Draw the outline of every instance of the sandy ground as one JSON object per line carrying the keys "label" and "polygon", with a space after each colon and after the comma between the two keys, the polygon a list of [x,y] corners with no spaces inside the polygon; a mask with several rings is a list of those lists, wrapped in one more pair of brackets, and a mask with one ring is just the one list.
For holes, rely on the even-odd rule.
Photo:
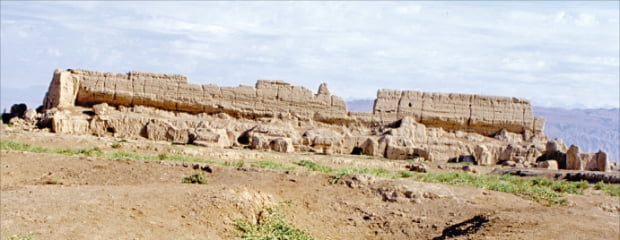
{"label": "sandy ground", "polygon": [[[330,183],[330,176],[315,172],[256,169],[247,166],[240,168],[211,165],[212,173],[204,172],[208,180],[206,185],[182,184],[181,179],[198,171],[179,163],[130,160],[8,151],[2,151],[0,161],[0,234],[2,240],[11,235],[31,233],[36,239],[237,239],[235,220],[255,221],[263,209],[281,202],[288,222],[308,232],[317,239],[620,239],[620,198],[590,194],[585,196],[569,195],[570,206],[549,207],[509,194],[474,188],[416,182],[409,179],[385,179],[362,176],[344,179],[335,185]],[[402,167],[401,163],[360,157],[289,154],[176,146],[153,142],[130,140],[120,150],[145,154],[171,153],[175,152],[207,157],[212,159],[251,160],[258,158],[286,161],[290,159],[310,159],[329,165],[363,162],[364,166]],[[81,137],[46,133],[12,132],[2,131],[2,140],[13,140],[38,146],[83,148],[97,146],[108,152],[111,144],[119,140],[86,136]]]}

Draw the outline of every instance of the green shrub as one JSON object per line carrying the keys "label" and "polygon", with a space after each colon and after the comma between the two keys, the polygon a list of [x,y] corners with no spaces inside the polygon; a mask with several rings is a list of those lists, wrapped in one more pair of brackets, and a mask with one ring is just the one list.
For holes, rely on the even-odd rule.
{"label": "green shrub", "polygon": [[207,180],[205,176],[201,173],[196,173],[189,176],[183,178],[182,183],[197,184],[207,184]]}
{"label": "green shrub", "polygon": [[33,238],[34,233],[31,233],[27,234],[17,234],[11,235],[7,237],[7,240],[32,240]]}
{"label": "green shrub", "polygon": [[594,185],[594,189],[603,191],[604,192],[611,196],[620,196],[620,185],[606,184],[603,182],[601,181],[595,184]]}
{"label": "green shrub", "polygon": [[252,223],[245,221],[237,220],[236,223],[239,237],[246,240],[309,240],[313,239],[306,231],[302,230],[291,224],[287,223],[284,219],[285,216],[279,206],[276,207],[264,209],[258,217],[257,223]]}
{"label": "green shrub", "polygon": [[404,178],[408,178],[413,177],[414,174],[410,171],[399,171],[400,177]]}
{"label": "green shrub", "polygon": [[233,164],[234,167],[239,168],[243,167],[245,164],[246,163],[242,160],[237,160],[239,161],[235,161]]}

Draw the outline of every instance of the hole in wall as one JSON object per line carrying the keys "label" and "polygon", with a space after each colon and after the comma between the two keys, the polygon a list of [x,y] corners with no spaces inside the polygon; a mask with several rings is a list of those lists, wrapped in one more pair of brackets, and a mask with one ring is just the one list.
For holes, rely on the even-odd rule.
{"label": "hole in wall", "polygon": [[360,147],[354,147],[351,153],[353,155],[362,155],[363,151],[364,150]]}

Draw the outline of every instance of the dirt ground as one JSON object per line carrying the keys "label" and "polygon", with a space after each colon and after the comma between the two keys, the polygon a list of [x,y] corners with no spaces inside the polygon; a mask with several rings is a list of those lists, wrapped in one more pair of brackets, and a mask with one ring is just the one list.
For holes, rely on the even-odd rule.
{"label": "dirt ground", "polygon": [[[254,221],[263,209],[282,202],[287,222],[305,230],[317,239],[620,239],[620,198],[590,193],[584,196],[569,195],[569,206],[549,207],[510,194],[474,188],[416,182],[410,179],[387,179],[365,176],[349,177],[336,184],[330,184],[330,176],[315,172],[260,169],[245,166],[240,168],[211,165],[212,173],[204,172],[209,184],[203,185],[181,183],[181,179],[198,171],[181,163],[130,160],[11,151],[2,150],[0,157],[0,206],[0,234],[2,240],[13,234],[31,234],[36,239],[238,239],[235,222],[239,220]],[[270,159],[274,161],[289,161],[293,159],[310,159],[327,165],[352,164],[390,168],[401,168],[403,163],[353,156],[330,156],[307,154],[284,154],[243,150],[214,149],[188,146],[173,146],[168,144],[129,139],[120,150],[143,154],[180,153],[221,160],[240,160]],[[99,147],[104,151],[116,150],[110,147],[117,139],[2,130],[2,139],[27,143],[37,146],[72,148]]]}

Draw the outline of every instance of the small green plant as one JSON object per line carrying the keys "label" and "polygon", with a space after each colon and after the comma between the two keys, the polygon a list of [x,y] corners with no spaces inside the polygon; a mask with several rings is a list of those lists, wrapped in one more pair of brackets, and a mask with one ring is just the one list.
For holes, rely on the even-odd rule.
{"label": "small green plant", "polygon": [[114,142],[111,146],[112,148],[117,149],[122,147],[121,143],[117,142],[115,144]]}
{"label": "small green plant", "polygon": [[594,189],[603,191],[604,192],[611,196],[620,196],[620,185],[606,184],[605,183],[601,181],[595,184],[594,185]]}
{"label": "small green plant", "polygon": [[293,166],[291,166],[281,163],[268,160],[259,160],[261,161],[252,162],[251,165],[253,167],[270,169],[279,170],[293,170],[296,168]]}
{"label": "small green plant", "polygon": [[311,161],[306,160],[302,160],[298,162],[293,163],[295,164],[303,167],[310,171],[315,171],[325,173],[330,173],[334,170],[331,167],[319,164]]}
{"label": "small green plant", "polygon": [[245,164],[246,163],[242,160],[237,160],[235,161],[224,161],[222,165],[225,166],[239,168],[243,167]]}
{"label": "small green plant", "polygon": [[7,237],[7,240],[32,240],[34,235],[33,233],[29,233],[27,234],[14,234]]}
{"label": "small green plant", "polygon": [[408,178],[413,177],[414,174],[410,171],[399,171],[400,177],[404,178]]}
{"label": "small green plant", "polygon": [[281,208],[281,205],[278,206],[264,209],[259,215],[256,223],[251,223],[246,221],[238,220],[236,221],[236,225],[239,237],[248,240],[309,240],[314,239],[305,231],[300,229],[284,220],[285,216]]}
{"label": "small green plant", "polygon": [[189,176],[183,178],[182,183],[197,184],[207,184],[207,180],[205,176],[201,173],[196,173]]}

